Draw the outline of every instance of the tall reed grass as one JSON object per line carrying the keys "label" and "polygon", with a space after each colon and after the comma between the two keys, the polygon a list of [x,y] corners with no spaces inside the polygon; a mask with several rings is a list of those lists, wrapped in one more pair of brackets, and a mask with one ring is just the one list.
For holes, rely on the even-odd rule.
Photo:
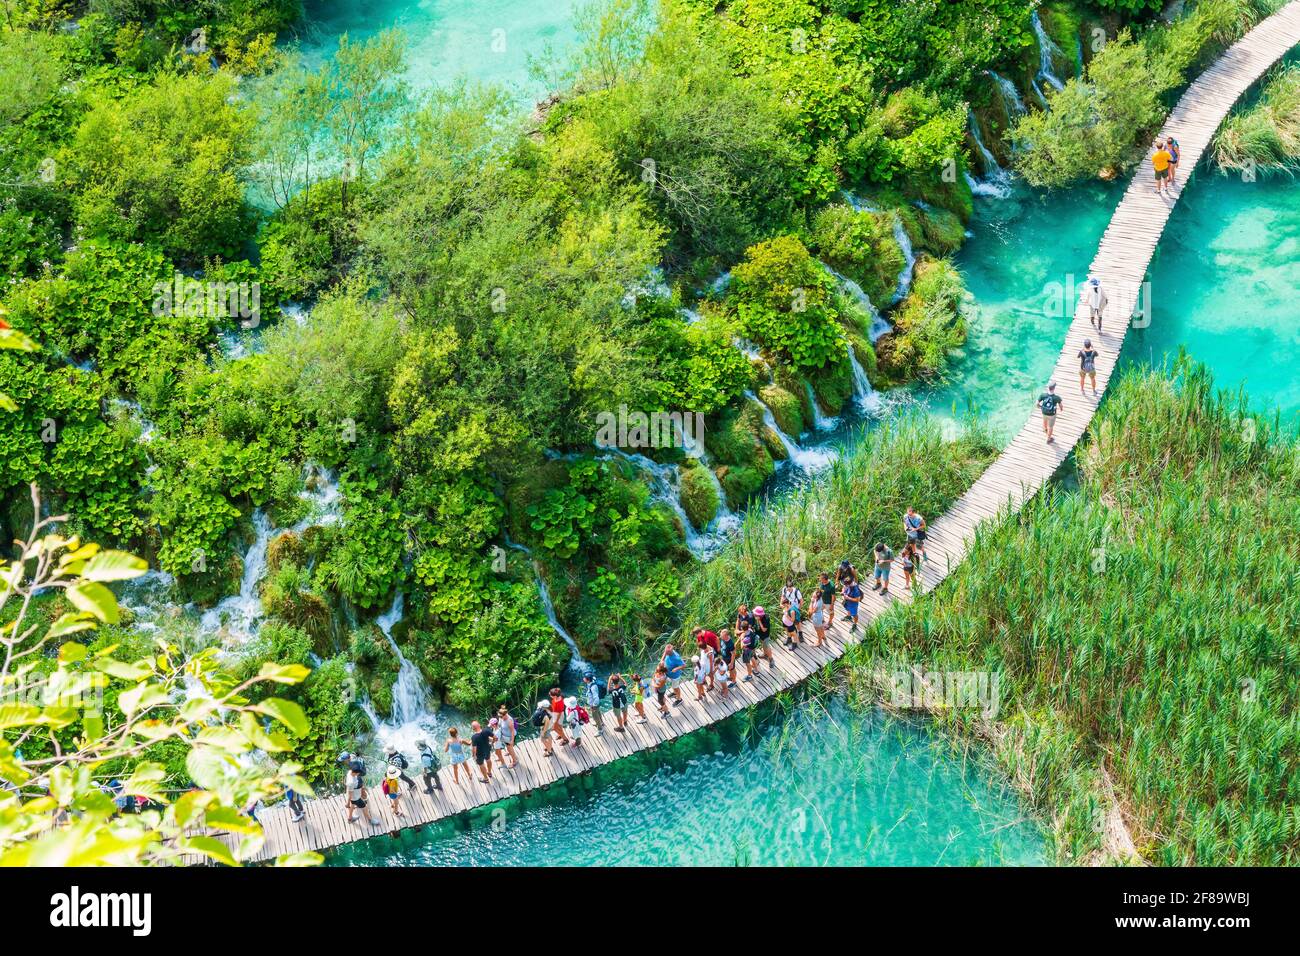
{"label": "tall reed grass", "polygon": [[[882,662],[921,661],[929,668],[1000,671],[1000,709],[994,747],[1004,764],[1056,824],[1061,859],[1084,863],[1121,857],[1107,821],[1115,801],[1140,856],[1168,865],[1294,865],[1300,862],[1300,487],[1300,446],[1278,434],[1276,421],[1249,412],[1244,394],[1216,391],[1208,371],[1182,358],[1172,370],[1133,369],[1114,385],[1077,460],[1081,478],[1077,492],[1047,491],[1017,516],[982,534],[965,563],[932,595],[878,619],[844,667],[859,690],[874,683]],[[982,723],[975,714],[953,714],[970,729]]]}
{"label": "tall reed grass", "polygon": [[1300,65],[1293,63],[1276,68],[1269,78],[1256,102],[1229,117],[1221,127],[1214,141],[1214,160],[1222,171],[1240,172],[1249,170],[1293,172],[1300,163]]}

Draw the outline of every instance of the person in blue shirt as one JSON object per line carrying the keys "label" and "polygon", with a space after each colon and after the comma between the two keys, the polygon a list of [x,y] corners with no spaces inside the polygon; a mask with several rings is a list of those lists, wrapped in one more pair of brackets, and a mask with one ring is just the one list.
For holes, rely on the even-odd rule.
{"label": "person in blue shirt", "polygon": [[670,642],[666,647],[661,662],[666,669],[673,695],[673,706],[679,706],[682,700],[680,685],[685,669],[685,662]]}

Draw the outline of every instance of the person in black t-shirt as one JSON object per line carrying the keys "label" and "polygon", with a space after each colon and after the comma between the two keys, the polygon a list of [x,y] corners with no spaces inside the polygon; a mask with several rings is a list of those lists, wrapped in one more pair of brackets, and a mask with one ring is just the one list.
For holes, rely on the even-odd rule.
{"label": "person in black t-shirt", "polygon": [[1055,382],[1048,384],[1047,391],[1041,394],[1036,403],[1042,412],[1043,426],[1047,443],[1054,443],[1053,433],[1055,418],[1059,409],[1063,407],[1063,400],[1055,394]]}
{"label": "person in black t-shirt", "polygon": [[483,727],[477,720],[471,724],[472,729],[471,742],[475,761],[479,768],[481,777],[484,784],[490,782],[492,770],[491,764],[493,735],[489,729]]}

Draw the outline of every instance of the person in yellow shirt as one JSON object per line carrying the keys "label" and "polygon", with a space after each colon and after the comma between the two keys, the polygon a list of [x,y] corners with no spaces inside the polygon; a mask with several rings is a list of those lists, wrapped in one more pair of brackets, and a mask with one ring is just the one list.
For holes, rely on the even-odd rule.
{"label": "person in yellow shirt", "polygon": [[1152,157],[1152,162],[1155,178],[1155,189],[1158,194],[1164,193],[1168,190],[1171,178],[1170,176],[1172,157],[1163,139],[1159,139],[1156,143],[1156,149]]}

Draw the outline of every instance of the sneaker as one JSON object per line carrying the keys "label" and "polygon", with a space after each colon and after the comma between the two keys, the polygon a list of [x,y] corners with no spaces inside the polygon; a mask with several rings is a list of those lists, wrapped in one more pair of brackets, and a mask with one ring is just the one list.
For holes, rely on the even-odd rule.
{"label": "sneaker", "polygon": [[745,682],[749,682],[752,681],[752,676],[746,676],[740,679]]}
{"label": "sneaker", "polygon": [[618,726],[613,729],[617,732],[625,732],[625,728],[622,726]]}
{"label": "sneaker", "polygon": [[648,722],[648,718],[642,717],[637,717],[636,719],[638,723],[643,724]]}
{"label": "sneaker", "polygon": [[297,822],[302,822],[305,818],[305,814],[296,814],[291,817],[291,821],[296,823]]}

